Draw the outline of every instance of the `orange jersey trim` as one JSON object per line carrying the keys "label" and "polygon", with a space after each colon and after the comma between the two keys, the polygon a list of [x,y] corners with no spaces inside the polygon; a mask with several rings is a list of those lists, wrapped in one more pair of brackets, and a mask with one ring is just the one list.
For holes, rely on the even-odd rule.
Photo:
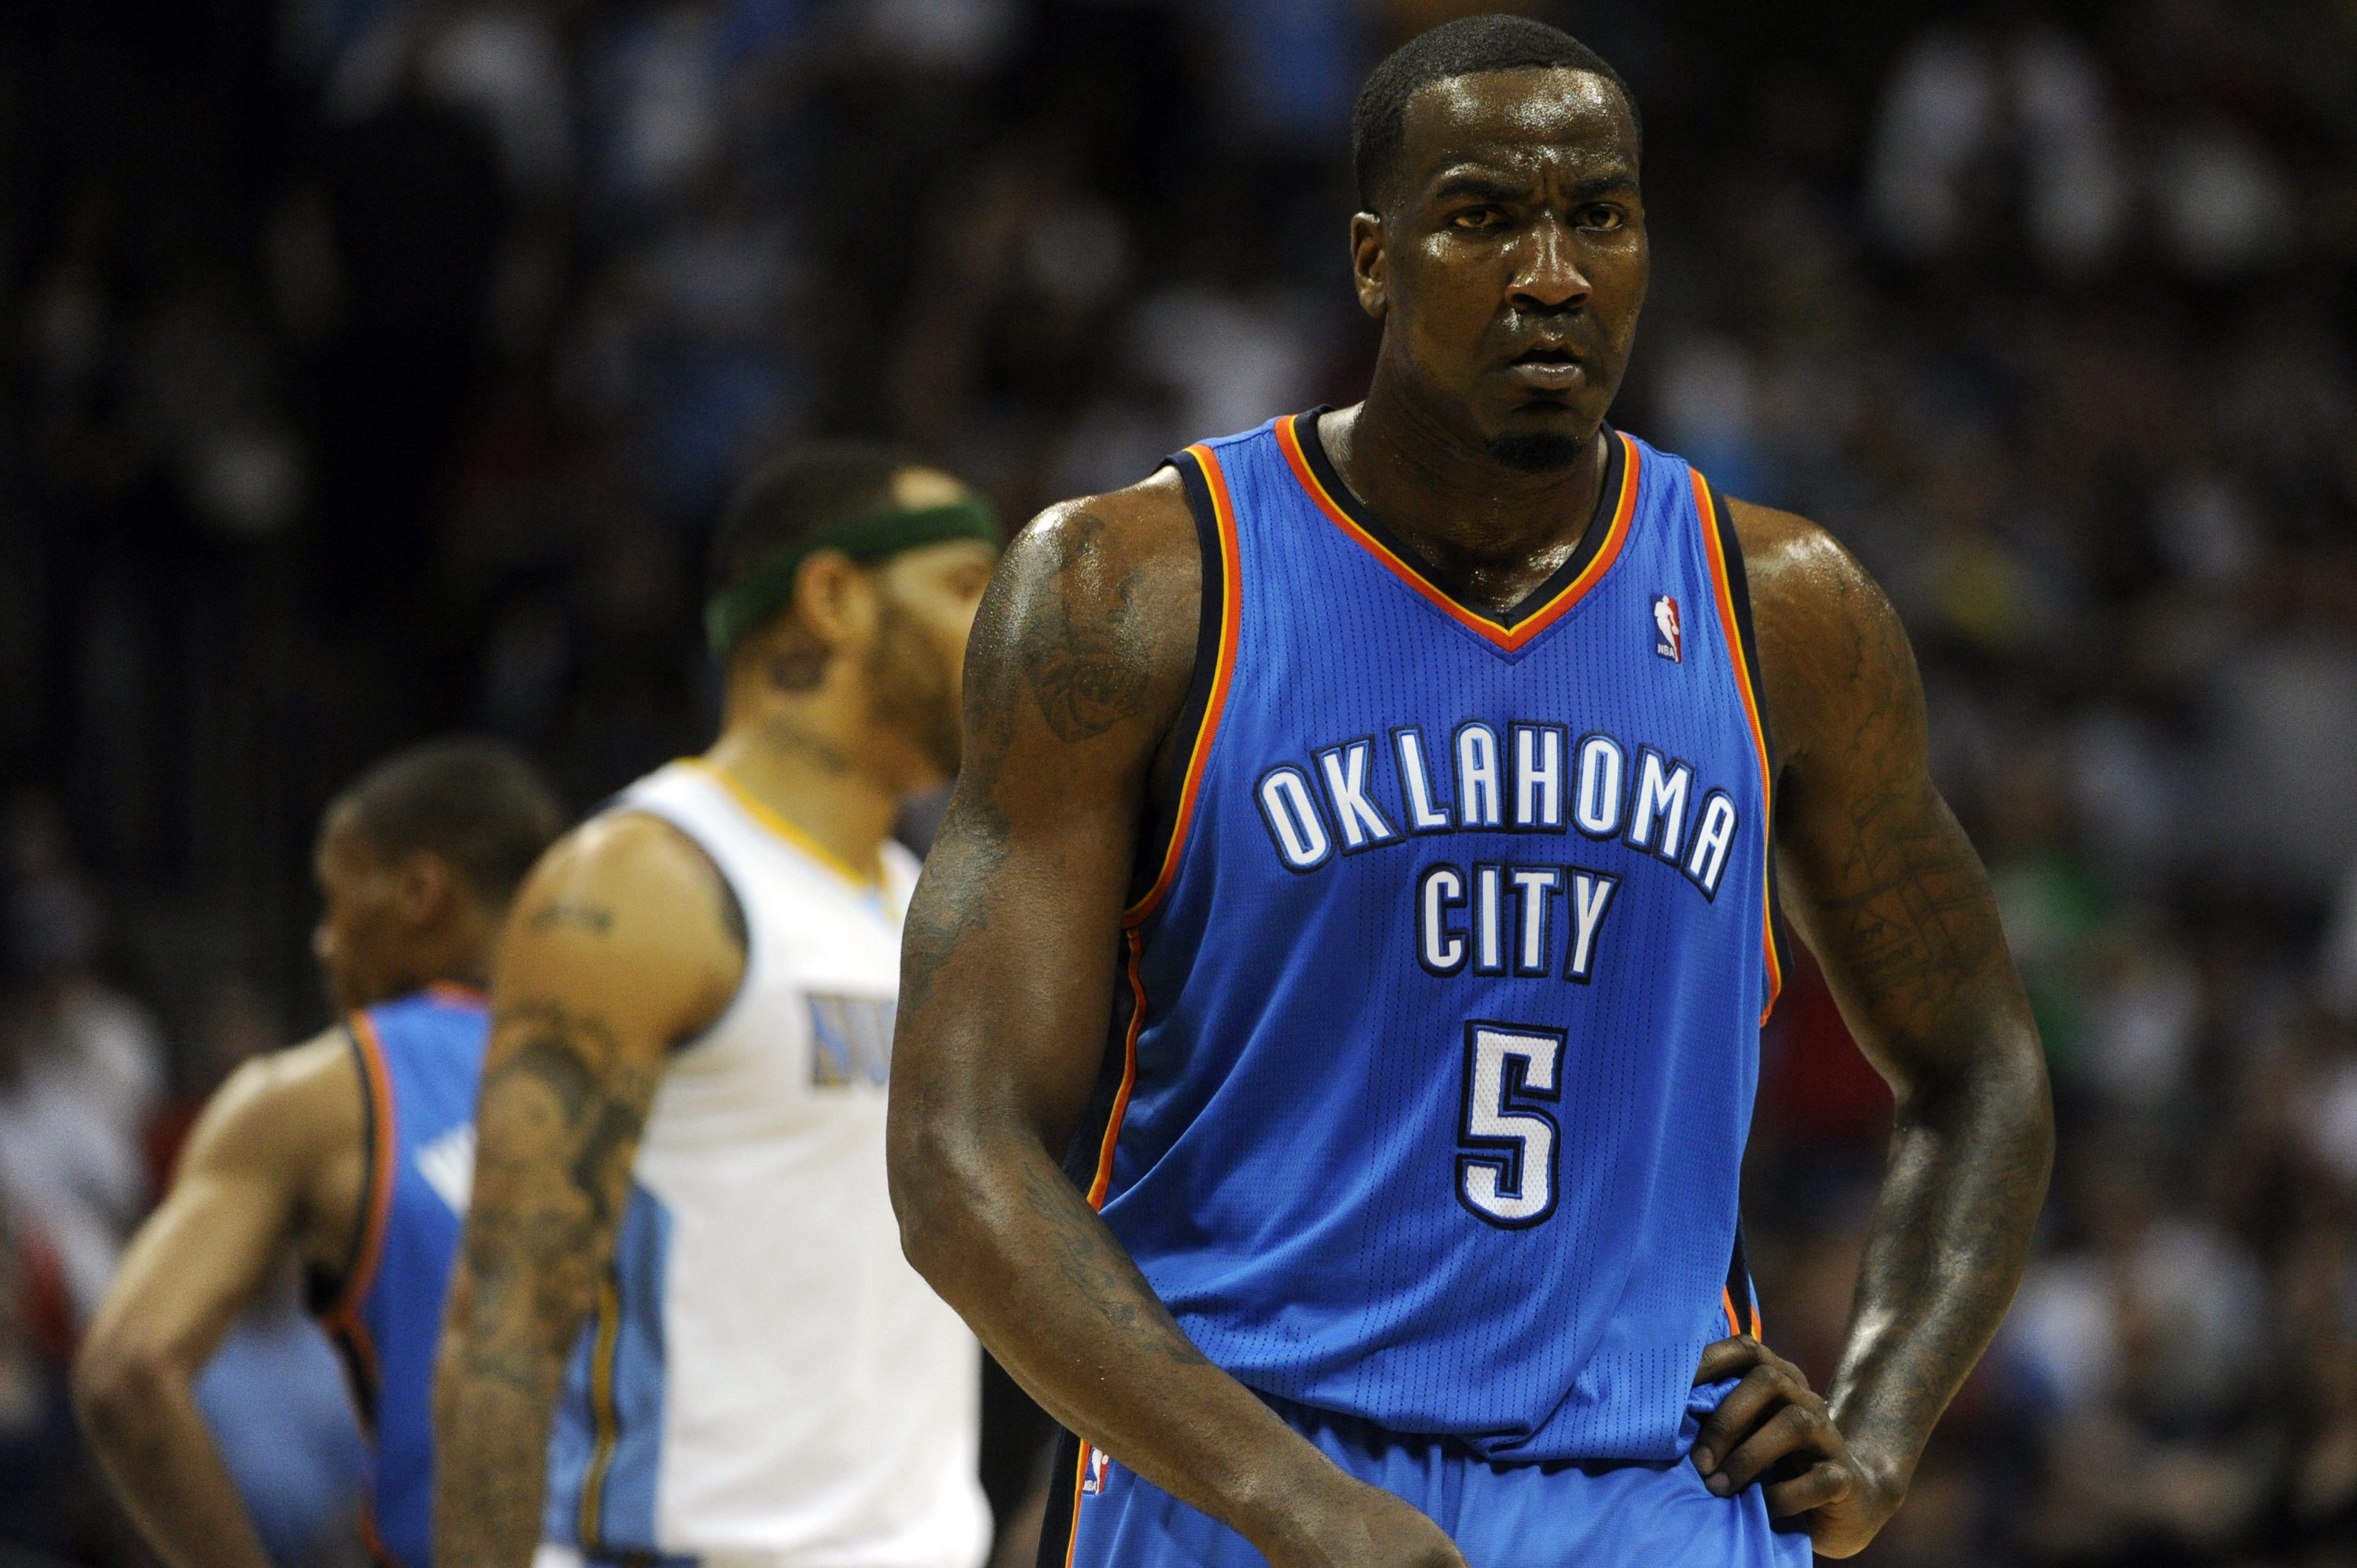
{"label": "orange jersey trim", "polygon": [[359,1518],[363,1547],[372,1562],[383,1568],[400,1568],[398,1561],[384,1543],[379,1531],[371,1506],[363,1503]]}
{"label": "orange jersey trim", "polygon": [[1137,1045],[1147,1006],[1141,970],[1143,940],[1140,931],[1134,923],[1124,930],[1126,951],[1125,975],[1132,993],[1133,1013],[1124,1037],[1125,1059],[1123,1076],[1107,1120],[1093,1177],[1087,1197],[1092,1209],[1101,1208],[1110,1186],[1115,1148],[1135,1085],[1137,1063]]}
{"label": "orange jersey trim", "polygon": [[354,1262],[337,1304],[319,1319],[323,1329],[350,1344],[373,1395],[381,1376],[372,1341],[361,1313],[380,1265],[393,1195],[397,1135],[395,1111],[382,1042],[367,1013],[354,1012],[348,1024],[359,1050],[368,1100],[373,1148],[370,1151],[370,1198]]}
{"label": "orange jersey trim", "polygon": [[1071,1568],[1075,1557],[1080,1523],[1080,1512],[1092,1448],[1090,1443],[1077,1440],[1078,1459],[1071,1483],[1072,1506],[1064,1558],[1065,1568]]}
{"label": "orange jersey trim", "polygon": [[1408,563],[1358,524],[1320,482],[1302,449],[1292,418],[1276,421],[1278,440],[1297,481],[1323,514],[1420,596],[1458,623],[1504,651],[1518,651],[1554,624],[1586,596],[1612,566],[1628,538],[1637,494],[1641,460],[1637,446],[1627,435],[1614,432],[1625,453],[1622,483],[1603,542],[1586,567],[1549,601],[1512,625],[1505,628],[1460,606]]}
{"label": "orange jersey trim", "polygon": [[1210,749],[1218,729],[1232,682],[1239,636],[1241,573],[1233,506],[1225,476],[1216,454],[1207,445],[1195,444],[1185,450],[1195,458],[1204,477],[1213,509],[1222,554],[1219,584],[1223,607],[1213,676],[1192,745],[1169,839],[1154,885],[1124,913],[1125,926],[1135,926],[1148,918],[1167,893],[1175,876],[1191,824]]}
{"label": "orange jersey trim", "polygon": [[1769,1000],[1760,1017],[1764,1026],[1781,994],[1783,979],[1774,940],[1772,904],[1770,900],[1764,856],[1772,853],[1773,790],[1772,763],[1755,692],[1755,679],[1743,646],[1732,595],[1731,575],[1722,554],[1719,521],[1703,476],[1690,469],[1690,478],[1713,583],[1715,606],[1760,763],[1763,819],[1763,874],[1760,895],[1763,916],[1763,944],[1770,985]]}

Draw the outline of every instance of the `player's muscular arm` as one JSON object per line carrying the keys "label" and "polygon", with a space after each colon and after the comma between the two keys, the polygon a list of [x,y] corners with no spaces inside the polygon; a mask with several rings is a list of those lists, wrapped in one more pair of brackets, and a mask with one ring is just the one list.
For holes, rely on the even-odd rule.
{"label": "player's muscular arm", "polygon": [[491,1028],[478,1112],[476,1176],[458,1265],[454,1274],[435,1392],[435,1561],[446,1568],[519,1568],[532,1558],[540,1536],[547,1442],[564,1361],[608,1272],[629,1196],[630,1166],[668,1049],[716,1018],[742,977],[743,936],[733,897],[702,853],[667,826],[646,817],[624,816],[592,822],[553,848],[520,893],[496,962]]}
{"label": "player's muscular arm", "polygon": [[1276,1563],[1457,1563],[1445,1537],[1406,1506],[1349,1479],[1192,1345],[1060,1164],[1095,1080],[1104,1047],[1122,913],[1148,783],[1192,674],[1202,570],[1194,529],[1177,479],[1167,472],[1133,489],[1049,510],[1010,546],[974,626],[965,676],[965,767],[908,918],[891,1096],[890,1176],[908,1255],[1023,1385],[1066,1426],[1177,1496],[1237,1527]]}
{"label": "player's muscular arm", "polygon": [[329,1269],[346,1265],[358,1223],[364,1122],[360,1075],[343,1034],[339,1032],[244,1066],[218,1092],[194,1131],[169,1196],[138,1232],[76,1360],[75,1389],[81,1418],[117,1491],[151,1545],[172,1568],[266,1568],[267,1560],[191,1387],[239,1313],[296,1245]]}
{"label": "player's muscular arm", "polygon": [[1794,1369],[1745,1343],[1715,1347],[1705,1373],[1747,1377],[1696,1441],[1739,1487],[1787,1452],[1814,1452],[1818,1465],[1768,1491],[1778,1512],[1807,1512],[1818,1551],[1842,1556],[1859,1550],[1898,1504],[1932,1426],[1999,1326],[2026,1262],[2050,1164],[2053,1128],[2042,1053],[1979,860],[1928,775],[1923,698],[1910,648],[1890,606],[1856,562],[1819,529],[1790,515],[1734,503],[1751,585],[1770,715],[1779,741],[1779,867],[1788,910],[1824,970],[1850,1029],[1896,1092],[1897,1120],[1887,1177],[1869,1228],[1845,1349],[1825,1401],[1815,1400]]}

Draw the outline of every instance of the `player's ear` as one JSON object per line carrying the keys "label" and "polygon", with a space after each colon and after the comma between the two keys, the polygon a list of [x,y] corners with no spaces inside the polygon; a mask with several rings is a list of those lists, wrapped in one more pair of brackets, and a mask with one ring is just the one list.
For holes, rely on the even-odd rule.
{"label": "player's ear", "polygon": [[396,872],[393,891],[394,908],[404,923],[414,929],[432,925],[443,918],[461,894],[461,876],[457,867],[444,856],[430,851],[418,851],[406,856]]}
{"label": "player's ear", "polygon": [[819,645],[830,651],[865,639],[875,618],[873,585],[866,574],[839,550],[818,550],[804,562],[796,577],[792,601],[795,620]]}
{"label": "player's ear", "polygon": [[1380,216],[1364,210],[1352,216],[1351,231],[1353,279],[1361,306],[1372,317],[1381,321],[1388,313],[1388,300],[1383,225]]}

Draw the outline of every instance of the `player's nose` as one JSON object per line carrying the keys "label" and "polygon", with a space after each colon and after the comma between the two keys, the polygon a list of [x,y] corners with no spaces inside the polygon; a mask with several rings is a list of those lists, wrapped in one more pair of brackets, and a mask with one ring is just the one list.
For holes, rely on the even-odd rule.
{"label": "player's nose", "polygon": [[1517,307],[1555,310],[1584,302],[1592,286],[1578,265],[1570,231],[1561,220],[1550,216],[1529,227],[1515,257],[1515,270],[1509,286],[1509,301]]}

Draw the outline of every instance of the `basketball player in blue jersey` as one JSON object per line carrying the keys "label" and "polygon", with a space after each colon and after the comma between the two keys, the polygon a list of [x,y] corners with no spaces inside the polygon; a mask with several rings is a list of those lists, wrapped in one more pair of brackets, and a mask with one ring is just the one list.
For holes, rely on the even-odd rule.
{"label": "basketball player in blue jersey", "polygon": [[472,1112],[488,1023],[481,995],[496,933],[518,883],[564,824],[561,807],[531,768],[505,746],[465,740],[403,752],[366,773],[327,811],[316,860],[325,906],[314,943],[343,1020],[314,1040],[245,1065],[217,1092],[194,1131],[169,1195],[137,1235],[78,1359],[76,1382],[84,1424],[118,1491],[152,1546],[172,1568],[267,1568],[267,1559],[193,1396],[191,1385],[242,1309],[292,1254],[306,1266],[323,1325],[342,1354],[377,1463],[368,1520],[375,1554],[400,1568],[426,1568],[431,1490],[428,1405],[436,1337],[472,1165]]}
{"label": "basketball player in blue jersey", "polygon": [[[1051,509],[1012,545],[977,619],[966,679],[966,767],[909,918],[893,1098],[892,1172],[909,1256],[1071,1434],[1042,1561],[1063,1564],[1750,1565],[1857,1552],[1900,1504],[1930,1430],[2001,1318],[2028,1251],[2052,1139],[2040,1050],[1975,854],[1927,777],[1922,701],[1908,646],[1884,597],[1835,541],[1804,520],[1725,498],[1682,461],[1605,424],[1648,282],[1637,107],[1609,65],[1552,27],[1494,16],[1446,25],[1410,42],[1372,74],[1356,110],[1355,285],[1384,335],[1366,399],[1190,447],[1137,487]],[[1761,1344],[1737,1215],[1760,1026],[1780,979],[1779,892],[1900,1105],[1844,1355],[1824,1395]]]}
{"label": "basketball player in blue jersey", "polygon": [[906,795],[945,780],[958,758],[958,682],[969,628],[998,553],[996,515],[963,484],[887,446],[827,442],[784,453],[747,482],[716,534],[706,629],[726,675],[723,730],[710,751],[641,779],[550,851],[524,887],[498,959],[474,1196],[436,1391],[436,1563],[477,1568],[702,1560],[748,1568],[977,1568],[990,1532],[977,1471],[981,1359],[974,1337],[902,1258],[885,1180],[886,1094],[902,918],[918,868],[889,834]]}

